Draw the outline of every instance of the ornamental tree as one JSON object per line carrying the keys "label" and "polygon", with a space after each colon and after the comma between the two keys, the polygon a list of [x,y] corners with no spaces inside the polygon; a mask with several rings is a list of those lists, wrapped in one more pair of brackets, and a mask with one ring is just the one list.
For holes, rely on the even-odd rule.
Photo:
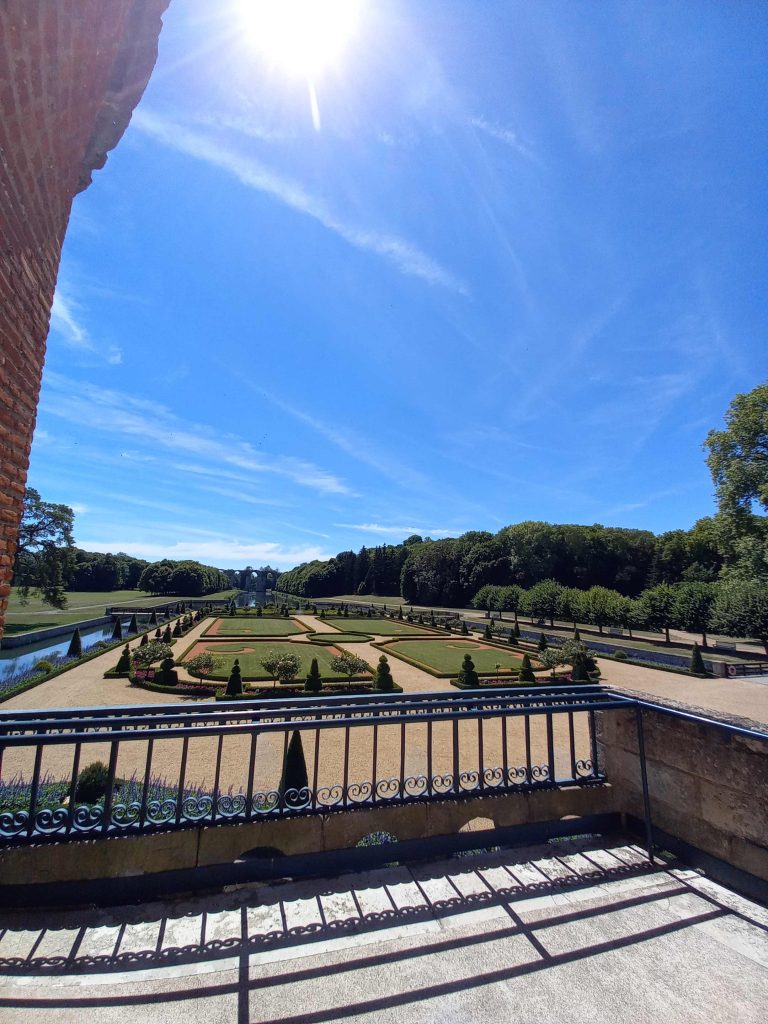
{"label": "ornamental tree", "polygon": [[319,693],[322,688],[322,678],[319,669],[317,658],[313,658],[311,662],[310,669],[304,684],[304,691],[311,693]]}
{"label": "ornamental tree", "polygon": [[377,667],[374,674],[373,682],[374,689],[390,692],[394,690],[394,682],[388,660],[385,655],[382,654],[379,659]]}
{"label": "ornamental tree", "polygon": [[331,667],[334,672],[343,675],[347,677],[348,684],[348,688],[351,688],[352,678],[356,675],[360,675],[370,670],[368,664],[361,658],[346,651],[331,660]]}
{"label": "ornamental tree", "polygon": [[470,688],[475,688],[480,686],[480,681],[473,661],[469,653],[465,653],[462,665],[457,677],[457,681],[460,686]]}
{"label": "ornamental tree", "polygon": [[639,598],[644,620],[651,629],[656,629],[665,633],[666,643],[670,642],[669,627],[674,624],[676,612],[676,598],[675,589],[668,584],[659,584],[658,586],[645,590]]}
{"label": "ornamental tree", "polygon": [[168,658],[172,656],[172,647],[168,644],[158,641],[153,640],[145,645],[137,647],[133,652],[132,656],[134,664],[140,668],[147,668],[154,662]]}
{"label": "ornamental tree", "polygon": [[185,663],[186,670],[192,675],[202,679],[212,673],[216,664],[214,656],[210,653],[204,652],[194,656]]}
{"label": "ornamental tree", "polygon": [[707,649],[707,634],[712,616],[716,595],[716,588],[713,584],[692,582],[679,584],[675,587],[675,600],[674,613],[676,626],[687,631],[701,633],[703,647]]}

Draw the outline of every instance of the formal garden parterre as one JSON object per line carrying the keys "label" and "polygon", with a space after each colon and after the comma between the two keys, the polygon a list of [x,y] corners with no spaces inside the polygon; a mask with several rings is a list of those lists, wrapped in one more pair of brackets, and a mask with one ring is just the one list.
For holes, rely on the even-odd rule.
{"label": "formal garden parterre", "polygon": [[458,674],[465,654],[470,654],[479,675],[507,680],[511,677],[516,677],[522,664],[523,652],[480,640],[457,637],[442,637],[431,639],[395,639],[374,644],[387,654],[412,664],[430,674],[442,678],[454,677]]}
{"label": "formal garden parterre", "polygon": [[[234,642],[200,639],[178,657],[179,662],[183,663],[200,654],[210,654],[214,656],[215,668],[208,678],[213,681],[226,682],[230,678],[236,658],[239,662],[241,677],[244,682],[273,682],[272,677],[261,661],[273,652],[278,655],[288,654],[297,656],[300,662],[296,677],[298,686],[310,670],[312,659],[317,659],[321,675],[324,681],[347,682],[346,678],[333,670],[331,664],[333,658],[343,654],[341,650],[334,646],[288,641],[261,640]],[[356,677],[362,679],[369,679],[369,673]]]}
{"label": "formal garden parterre", "polygon": [[295,618],[287,618],[283,616],[248,616],[239,615],[232,617],[218,617],[204,631],[203,636],[210,637],[279,637],[297,635],[310,632],[309,628]]}

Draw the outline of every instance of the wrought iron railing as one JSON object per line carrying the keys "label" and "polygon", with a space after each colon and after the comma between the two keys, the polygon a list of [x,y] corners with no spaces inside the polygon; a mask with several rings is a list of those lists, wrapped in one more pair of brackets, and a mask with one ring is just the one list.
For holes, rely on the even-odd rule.
{"label": "wrought iron railing", "polygon": [[[0,717],[0,843],[13,844],[132,834],[402,804],[418,801],[449,800],[603,782],[595,731],[595,713],[626,706],[626,699],[593,686],[540,686],[528,689],[494,689],[476,693],[438,693],[247,701],[172,707],[158,705],[7,712]],[[97,761],[101,768],[83,771]]]}

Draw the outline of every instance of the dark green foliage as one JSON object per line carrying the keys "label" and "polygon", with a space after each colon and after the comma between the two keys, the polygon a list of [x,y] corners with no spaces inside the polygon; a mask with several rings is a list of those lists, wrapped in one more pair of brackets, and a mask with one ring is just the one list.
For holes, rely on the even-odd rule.
{"label": "dark green foliage", "polygon": [[399,621],[403,621],[403,610],[401,605],[399,608],[397,617]]}
{"label": "dark green foliage", "polygon": [[613,654],[614,659],[622,661],[627,660],[627,652],[621,649],[616,649]]}
{"label": "dark green foliage", "polygon": [[579,653],[574,658],[572,667],[571,678],[572,682],[577,683],[589,683],[588,666],[588,660],[583,654]]}
{"label": "dark green foliage", "polygon": [[538,649],[541,651],[547,650],[549,645],[545,634],[541,632],[538,644]]}
{"label": "dark green foliage", "polygon": [[34,671],[40,673],[47,673],[51,672],[53,668],[53,664],[49,660],[45,659],[42,659],[35,663],[34,667]]}
{"label": "dark green foliage", "polygon": [[533,671],[529,655],[527,653],[523,655],[519,676],[519,682],[536,682],[536,678]]}
{"label": "dark green foliage", "polygon": [[150,627],[153,626],[158,627],[158,620],[157,613],[154,609],[151,613],[148,624]]}
{"label": "dark green foliage", "polygon": [[159,626],[158,627],[154,634],[154,638],[157,640],[162,640],[163,636],[163,634]]}
{"label": "dark green foliage", "polygon": [[692,649],[690,663],[690,674],[703,675],[707,672],[698,643],[694,642]]}
{"label": "dark green foliage", "polygon": [[465,653],[462,665],[457,677],[457,682],[462,686],[470,688],[478,687],[481,684],[473,662],[469,653]]}
{"label": "dark green foliage", "polygon": [[321,609],[321,610],[318,617],[323,620],[326,618],[326,614],[325,609]]}
{"label": "dark green foliage", "polygon": [[486,623],[484,630],[484,638],[487,640],[491,640],[493,635],[492,628],[490,623]]}
{"label": "dark green foliage", "polygon": [[311,662],[310,669],[305,681],[304,688],[305,692],[316,693],[321,692],[322,686],[322,678],[319,670],[317,658],[313,658]]}
{"label": "dark green foliage", "polygon": [[263,617],[262,606],[259,604],[256,609],[256,616],[259,618]]}
{"label": "dark green foliage", "polygon": [[508,637],[508,644],[513,646],[517,646],[517,638],[515,635],[514,629],[510,629]]}
{"label": "dark green foliage", "polygon": [[162,636],[162,641],[167,644],[171,644],[173,637],[170,625],[170,622],[166,626]]}
{"label": "dark green foliage", "polygon": [[281,796],[286,806],[291,807],[302,806],[307,800],[308,778],[306,764],[300,732],[296,729],[292,734],[285,756],[279,790]]}
{"label": "dark green foliage", "polygon": [[122,673],[130,673],[131,669],[131,659],[129,647],[127,643],[122,652],[116,667],[116,671]]}
{"label": "dark green foliage", "polygon": [[144,646],[149,642],[148,639],[148,635],[147,633],[143,633],[140,641],[140,645],[138,646]]}
{"label": "dark green foliage", "polygon": [[520,628],[518,622],[516,621],[513,628],[514,634],[516,639],[519,640],[519,639],[521,635]]}
{"label": "dark green foliage", "polygon": [[83,768],[78,777],[75,792],[75,803],[95,804],[106,795],[109,779],[109,769],[103,762],[97,761]]}
{"label": "dark green foliage", "polygon": [[138,631],[138,622],[136,613],[134,613],[131,618],[128,627],[128,633],[136,634]]}
{"label": "dark green foliage", "polygon": [[344,617],[348,617],[349,613],[348,614],[348,609],[345,605],[344,612]]}
{"label": "dark green foliage", "polygon": [[172,637],[178,638],[182,635],[181,620],[177,619],[174,625],[172,633]]}
{"label": "dark green foliage", "polygon": [[373,676],[373,688],[382,691],[392,691],[394,688],[394,682],[388,660],[385,655],[381,654],[376,669]]}
{"label": "dark green foliage", "polygon": [[243,689],[239,661],[236,657],[227,685],[226,690],[226,696],[237,696],[243,693]]}
{"label": "dark green foliage", "polygon": [[161,683],[168,686],[175,685],[178,680],[177,674],[174,670],[174,660],[172,657],[168,657],[163,659],[160,665],[161,679]]}
{"label": "dark green foliage", "polygon": [[462,636],[468,636],[469,632],[466,621],[462,620],[460,632]]}
{"label": "dark green foliage", "polygon": [[112,635],[112,640],[123,640],[121,621],[118,617],[114,622],[113,630]]}
{"label": "dark green foliage", "polygon": [[79,628],[76,627],[72,635],[67,653],[67,657],[78,658],[82,656],[82,643]]}
{"label": "dark green foliage", "polygon": [[578,629],[577,628],[574,632],[573,639],[576,641],[581,642],[581,638],[580,633]]}

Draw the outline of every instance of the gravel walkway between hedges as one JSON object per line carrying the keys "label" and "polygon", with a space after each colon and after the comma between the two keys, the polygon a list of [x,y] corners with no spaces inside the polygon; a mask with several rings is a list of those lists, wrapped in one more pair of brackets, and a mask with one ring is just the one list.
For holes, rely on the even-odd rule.
{"label": "gravel walkway between hedges", "polygon": [[[606,682],[618,689],[637,691],[707,711],[729,713],[768,725],[768,685],[748,680],[700,680],[606,660],[600,664]],[[199,705],[201,701],[132,688],[126,679],[104,680],[103,672],[115,665],[119,652],[112,651],[5,702],[3,710],[144,704]],[[283,762],[283,737],[264,733],[257,741],[256,772],[258,788],[269,789],[278,786]],[[241,788],[250,748],[250,736],[227,736],[222,745],[221,790]],[[332,786],[344,776],[344,737],[342,729],[321,732],[318,784]],[[361,726],[352,730],[347,770],[349,782],[370,780],[375,772],[372,761],[373,729]],[[204,738],[190,741],[187,783],[212,786],[218,740]],[[399,726],[378,727],[376,778],[398,777],[402,741]],[[448,682],[392,657],[390,663],[394,680],[408,692],[453,691]],[[427,771],[428,732],[426,724],[408,726],[404,758],[407,775],[418,775]],[[174,781],[178,776],[181,741],[164,738],[155,742],[152,764],[154,774]],[[451,723],[437,723],[432,730],[432,772],[449,772],[452,768]],[[117,773],[124,778],[143,773],[147,749],[146,740],[123,744]],[[474,771],[479,760],[477,723],[462,723],[460,732],[461,768]],[[73,749],[67,745],[47,749],[42,769],[54,778],[65,778],[71,768]],[[501,725],[495,721],[482,726],[485,765],[503,764]],[[29,778],[32,762],[31,750],[7,750],[3,764],[4,781],[21,772]],[[521,720],[508,726],[507,751],[509,764],[522,764],[524,747]],[[555,720],[555,737],[558,771],[566,771],[569,754],[567,721]],[[544,723],[542,718],[533,723],[532,738],[534,761],[546,761]],[[585,716],[575,715],[577,757],[589,757]],[[340,645],[375,664],[381,652],[369,642]],[[86,747],[80,765],[109,758],[109,749],[104,743]],[[207,621],[199,624],[174,646],[179,656],[200,637]],[[315,747],[313,734],[306,733],[304,749],[311,782]],[[297,616],[314,630],[333,631],[329,621],[305,615]],[[296,642],[309,643],[305,634]]]}

